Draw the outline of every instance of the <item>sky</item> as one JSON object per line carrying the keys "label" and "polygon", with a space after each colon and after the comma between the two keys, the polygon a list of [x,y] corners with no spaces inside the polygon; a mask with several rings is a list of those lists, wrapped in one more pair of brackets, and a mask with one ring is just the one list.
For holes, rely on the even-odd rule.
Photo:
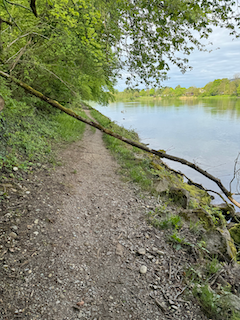
{"label": "sky", "polygon": [[[201,52],[197,49],[188,56],[189,64],[194,68],[183,75],[178,68],[174,66],[172,66],[168,74],[170,79],[162,83],[163,86],[167,86],[175,88],[177,85],[188,88],[189,86],[204,87],[209,82],[218,79],[226,78],[233,79],[235,74],[240,73],[240,38],[237,39],[230,35],[228,30],[219,28],[214,28],[212,33],[207,42],[211,42],[214,44],[206,46],[212,52]],[[116,89],[122,91],[126,88],[125,79],[128,73],[123,73],[123,78],[119,80]],[[139,89],[145,88],[144,84],[141,88],[139,85]]]}

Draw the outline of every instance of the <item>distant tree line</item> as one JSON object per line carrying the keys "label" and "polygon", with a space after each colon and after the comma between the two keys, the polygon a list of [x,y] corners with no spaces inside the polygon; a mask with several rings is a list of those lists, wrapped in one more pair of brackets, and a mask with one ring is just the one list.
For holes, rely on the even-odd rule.
{"label": "distant tree line", "polygon": [[182,87],[179,85],[174,88],[170,87],[166,87],[154,89],[155,88],[147,89],[126,89],[122,92],[116,91],[116,100],[127,99],[133,100],[135,99],[147,97],[177,98],[184,97],[202,97],[221,96],[225,95],[232,96],[240,96],[240,74],[235,75],[233,79],[229,79],[225,78],[221,79],[217,79],[212,82],[207,83],[203,88],[199,88],[192,86],[188,88]]}

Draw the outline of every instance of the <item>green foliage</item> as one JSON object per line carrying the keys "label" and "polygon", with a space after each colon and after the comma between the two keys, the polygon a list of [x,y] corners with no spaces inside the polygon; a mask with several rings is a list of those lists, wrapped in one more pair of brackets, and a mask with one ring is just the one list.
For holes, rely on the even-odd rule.
{"label": "green foliage", "polygon": [[212,31],[212,27],[217,25],[228,28],[231,34],[238,36],[239,26],[239,16],[235,14],[236,9],[232,0],[220,1],[188,1],[176,0],[136,1],[132,2],[123,0],[114,1],[97,0],[61,0],[41,1],[36,3],[38,13],[34,15],[27,0],[3,1],[0,6],[3,21],[1,25],[0,54],[2,68],[44,92],[58,97],[60,101],[71,100],[73,93],[79,93],[83,99],[105,102],[110,98],[113,87],[120,70],[124,68],[130,75],[127,80],[130,85],[141,83],[158,85],[162,80],[167,78],[167,73],[170,68],[170,63],[175,65],[183,72],[189,69],[187,56],[196,48],[203,50],[204,46],[201,42],[201,38],[207,38]]}
{"label": "green foliage", "polygon": [[193,290],[193,294],[197,297],[202,307],[209,316],[216,316],[218,313],[218,303],[220,296],[218,295],[210,289],[208,285],[207,284],[203,286],[195,286]]}
{"label": "green foliage", "polygon": [[215,207],[206,205],[202,205],[202,208],[208,212],[212,220],[215,225],[221,227],[226,226],[226,221],[224,216],[222,212],[222,211]]}
{"label": "green foliage", "polygon": [[55,110],[51,113],[49,109],[44,110],[44,104],[37,104],[35,100],[27,98],[25,102],[16,100],[11,97],[11,91],[6,88],[6,84],[3,80],[0,85],[0,91],[5,101],[5,107],[0,114],[0,135],[1,139],[0,150],[0,168],[10,172],[14,166],[24,170],[36,166],[38,162],[48,161],[52,159],[52,141],[73,141],[81,137],[85,127],[83,123],[60,112]]}
{"label": "green foliage", "polygon": [[[50,4],[42,2],[37,3],[38,18],[34,16],[32,12],[10,3],[6,3],[8,10],[1,11],[5,20],[9,19],[9,11],[19,28],[10,27],[4,24],[1,36],[3,45],[3,50],[1,55],[2,67],[5,71],[11,70],[12,75],[26,82],[44,93],[53,97],[57,97],[58,101],[71,101],[74,96],[80,94],[82,100],[96,100],[102,102],[108,101],[111,96],[110,91],[113,91],[118,63],[112,52],[111,46],[114,36],[108,41],[102,17],[101,7],[95,7],[91,0],[69,1],[62,0],[58,1],[52,0]],[[23,0],[19,3],[29,8],[29,1]],[[18,92],[14,92],[16,96],[23,97]]]}
{"label": "green foliage", "polygon": [[206,271],[208,275],[210,275],[214,274],[220,270],[221,268],[221,266],[217,258],[213,258],[211,261],[207,261],[206,264]]}
{"label": "green foliage", "polygon": [[183,224],[180,216],[168,213],[166,210],[157,208],[155,212],[151,213],[149,213],[149,218],[151,218],[151,224],[160,229],[172,229],[177,230],[181,228]]}
{"label": "green foliage", "polygon": [[219,96],[223,97],[236,96],[240,96],[240,79],[236,78],[231,80],[223,78],[225,79],[218,79],[213,81],[206,84],[204,88],[198,88],[194,87],[184,88],[179,85],[174,89],[170,87],[160,88],[156,90],[152,89],[143,90],[143,88],[139,93],[139,90],[133,90],[126,89],[122,92],[117,92],[115,95],[116,99],[123,101],[125,100],[130,101],[132,100],[155,99],[158,97],[165,98],[171,98],[175,99],[178,98],[182,99],[198,97],[200,98],[205,97],[215,97]]}

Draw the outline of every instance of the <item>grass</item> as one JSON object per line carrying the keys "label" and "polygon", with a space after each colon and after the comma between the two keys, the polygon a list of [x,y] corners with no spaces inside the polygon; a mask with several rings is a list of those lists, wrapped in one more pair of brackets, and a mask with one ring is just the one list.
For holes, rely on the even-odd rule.
{"label": "grass", "polygon": [[[152,189],[152,179],[151,168],[150,164],[152,160],[146,156],[146,153],[119,140],[115,138],[105,134],[103,138],[105,142],[107,148],[109,149],[121,166],[121,172],[125,177],[126,180],[135,182],[140,184],[143,189],[151,191]],[[91,114],[101,125],[110,130],[131,140],[139,141],[137,133],[132,130],[130,131],[122,127],[120,127],[96,110],[91,110]]]}
{"label": "grass", "polygon": [[[65,142],[69,143],[80,139],[85,129],[85,124],[63,113],[59,110],[50,107],[45,103],[34,97],[28,96],[20,101],[16,100],[11,97],[11,91],[1,81],[0,90],[2,96],[5,101],[5,106],[3,110],[0,114],[0,136],[1,140],[0,151],[0,172],[12,174],[13,167],[27,171],[29,167],[33,168],[40,163],[54,162],[54,145]],[[83,115],[85,114],[79,109],[75,111]]]}

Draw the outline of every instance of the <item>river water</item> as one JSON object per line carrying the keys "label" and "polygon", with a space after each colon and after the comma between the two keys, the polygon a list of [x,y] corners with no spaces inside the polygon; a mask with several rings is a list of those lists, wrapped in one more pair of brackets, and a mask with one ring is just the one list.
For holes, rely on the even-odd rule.
{"label": "river water", "polygon": [[[225,187],[229,190],[229,184],[233,177],[235,160],[240,152],[240,99],[227,99],[181,100],[163,100],[152,102],[120,102],[112,103],[107,106],[94,105],[96,109],[116,123],[128,129],[133,129],[139,134],[141,141],[145,144],[149,144],[149,147],[157,150],[162,148],[169,154],[180,157],[195,163],[202,168],[221,180]],[[163,159],[167,164],[174,169],[182,172],[195,182],[202,184],[205,188],[220,192],[216,184],[190,168],[175,162]],[[231,187],[232,192],[240,192],[236,178]],[[216,197],[215,202],[223,202],[218,196],[214,195]],[[235,196],[236,200],[240,201],[240,196]],[[240,158],[238,167],[240,169]]]}

